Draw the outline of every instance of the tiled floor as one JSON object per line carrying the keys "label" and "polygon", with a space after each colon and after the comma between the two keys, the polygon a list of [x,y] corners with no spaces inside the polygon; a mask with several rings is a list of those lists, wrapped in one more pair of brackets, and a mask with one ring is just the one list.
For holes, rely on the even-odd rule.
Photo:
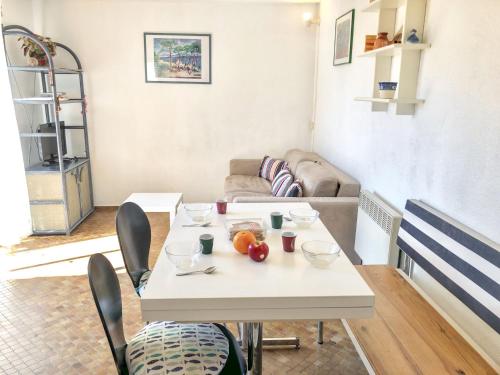
{"label": "tiled floor", "polygon": [[[10,251],[0,248],[0,374],[116,374],[109,348],[89,290],[86,269],[89,255],[96,252],[104,252],[118,270],[122,292],[125,330],[128,337],[141,327],[139,300],[133,291],[130,280],[123,270],[123,264],[114,232],[114,208],[100,208],[70,236],[34,237],[28,239]],[[302,345],[300,349],[266,350],[264,354],[264,374],[367,374],[340,321],[325,323],[325,342],[322,346],[315,343],[316,322],[265,323],[265,337],[300,336]],[[150,264],[154,263],[168,230],[168,214],[149,214],[153,234]]]}

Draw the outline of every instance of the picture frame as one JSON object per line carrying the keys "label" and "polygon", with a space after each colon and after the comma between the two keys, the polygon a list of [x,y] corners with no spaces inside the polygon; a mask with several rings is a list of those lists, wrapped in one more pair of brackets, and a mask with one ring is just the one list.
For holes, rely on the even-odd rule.
{"label": "picture frame", "polygon": [[352,57],[353,37],[354,31],[355,9],[352,9],[336,19],[335,24],[334,52],[333,65],[336,66],[352,63]]}
{"label": "picture frame", "polygon": [[198,84],[212,84],[211,59],[211,34],[181,33],[162,33],[144,32],[144,49],[145,83],[175,83]]}

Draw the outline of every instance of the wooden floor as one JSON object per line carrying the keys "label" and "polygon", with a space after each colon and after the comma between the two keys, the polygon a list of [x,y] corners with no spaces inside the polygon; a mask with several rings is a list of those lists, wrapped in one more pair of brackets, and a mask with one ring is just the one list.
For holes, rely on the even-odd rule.
{"label": "wooden floor", "polygon": [[366,354],[376,373],[397,375],[406,374],[451,374],[458,375],[497,374],[440,314],[394,269],[386,266],[357,266],[359,271],[375,293],[375,316],[370,319],[349,320],[349,325]]}
{"label": "wooden floor", "polygon": [[[125,273],[114,230],[115,208],[100,208],[70,236],[31,237],[11,250],[0,248],[0,374],[115,374],[112,357],[89,289],[86,271],[89,255],[96,252],[102,252],[110,259],[119,273],[123,302],[125,331],[128,338],[141,327],[139,299],[133,291],[130,280]],[[301,336],[302,346],[299,350],[266,350],[264,354],[264,374],[325,374],[366,374],[366,371],[340,321],[325,323],[325,342],[322,346],[315,343],[316,322],[273,323],[265,324],[265,337]],[[152,229],[152,246],[150,265],[154,263],[169,229],[168,214],[148,214]]]}

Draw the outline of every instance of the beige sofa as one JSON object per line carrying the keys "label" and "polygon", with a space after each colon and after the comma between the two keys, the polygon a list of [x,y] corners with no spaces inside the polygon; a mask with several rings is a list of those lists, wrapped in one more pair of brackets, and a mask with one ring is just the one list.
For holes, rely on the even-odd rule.
{"label": "beige sofa", "polygon": [[289,167],[296,178],[302,181],[305,195],[301,198],[292,198],[274,197],[271,192],[271,183],[263,178],[258,177],[260,166],[262,159],[234,159],[230,161],[230,174],[225,181],[225,197],[230,202],[284,202],[289,201],[310,203],[313,208],[319,211],[321,219],[353,263],[359,264],[360,260],[354,251],[354,243],[356,226],[358,199],[360,188],[360,183],[344,172],[337,168],[315,153],[292,149],[287,152],[283,158],[288,162]]}

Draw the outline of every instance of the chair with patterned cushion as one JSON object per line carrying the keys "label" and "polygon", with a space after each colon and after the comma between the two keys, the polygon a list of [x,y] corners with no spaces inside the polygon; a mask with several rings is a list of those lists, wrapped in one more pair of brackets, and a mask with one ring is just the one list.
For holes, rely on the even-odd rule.
{"label": "chair with patterned cushion", "polygon": [[240,348],[234,337],[224,326],[210,323],[188,324],[182,324],[174,322],[152,322],[143,327],[128,343],[125,339],[122,318],[122,305],[119,281],[115,271],[108,259],[101,254],[95,254],[90,257],[88,268],[88,274],[91,291],[105,332],[113,355],[118,374],[145,375],[175,374],[184,375],[227,375],[246,374],[245,362]]}
{"label": "chair with patterned cushion", "polygon": [[116,230],[126,270],[131,279],[136,292],[140,297],[147,284],[151,272],[148,265],[148,261],[151,239],[151,229],[149,221],[143,210],[136,204],[132,202],[126,202],[119,207],[116,217]]}

